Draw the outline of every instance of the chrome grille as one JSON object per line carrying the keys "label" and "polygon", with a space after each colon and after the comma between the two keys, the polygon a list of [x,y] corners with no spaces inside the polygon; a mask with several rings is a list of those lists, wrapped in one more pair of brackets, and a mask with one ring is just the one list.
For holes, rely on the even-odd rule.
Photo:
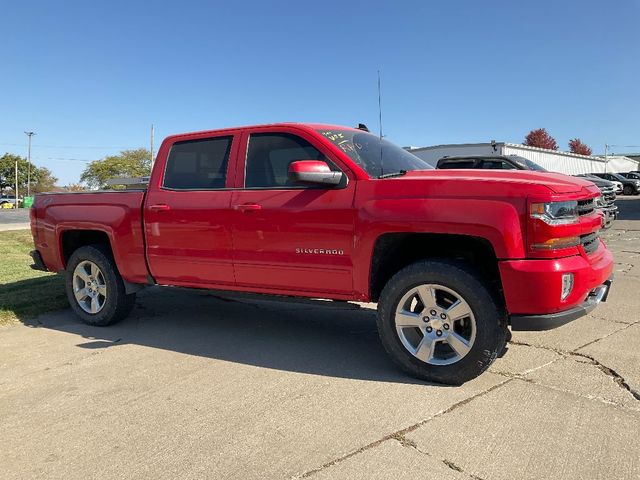
{"label": "chrome grille", "polygon": [[590,254],[596,251],[599,245],[599,236],[597,231],[592,233],[580,236],[581,244],[586,254]]}
{"label": "chrome grille", "polygon": [[579,215],[587,215],[593,213],[595,209],[595,203],[594,199],[590,199],[586,200],[580,200],[578,201],[577,210]]}
{"label": "chrome grille", "polygon": [[605,187],[601,189],[601,193],[603,198],[603,202],[605,206],[611,205],[615,200],[616,196],[614,187]]}

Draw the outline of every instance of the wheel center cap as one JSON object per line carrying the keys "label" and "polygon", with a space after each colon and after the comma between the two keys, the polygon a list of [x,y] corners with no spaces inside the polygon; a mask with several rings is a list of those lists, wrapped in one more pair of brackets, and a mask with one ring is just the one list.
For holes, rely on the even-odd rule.
{"label": "wheel center cap", "polygon": [[435,329],[442,329],[442,325],[443,325],[442,321],[438,318],[435,319],[434,319],[430,322],[430,326]]}

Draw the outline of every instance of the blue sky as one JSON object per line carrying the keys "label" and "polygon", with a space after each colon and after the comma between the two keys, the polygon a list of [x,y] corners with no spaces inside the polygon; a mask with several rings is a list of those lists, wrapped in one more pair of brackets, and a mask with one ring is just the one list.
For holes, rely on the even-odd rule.
{"label": "blue sky", "polygon": [[64,185],[77,180],[86,163],[125,148],[148,147],[149,125],[156,124],[156,140],[173,133],[279,121],[310,121],[354,125],[361,121],[377,131],[376,71],[381,69],[384,134],[400,145],[425,145],[496,140],[520,142],[531,128],[545,127],[565,150],[568,139],[579,136],[599,154],[605,144],[640,145],[640,1],[432,1],[356,2],[338,1],[150,2],[118,1],[101,2],[33,1],[3,3],[0,19],[3,40],[0,45],[0,151],[26,155],[26,129],[37,132],[33,144],[34,164],[49,167]]}

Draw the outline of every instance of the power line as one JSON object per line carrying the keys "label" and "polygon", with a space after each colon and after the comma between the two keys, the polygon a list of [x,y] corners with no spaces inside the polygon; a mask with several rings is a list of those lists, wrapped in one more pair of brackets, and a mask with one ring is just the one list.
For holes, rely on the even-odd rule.
{"label": "power line", "polygon": [[65,158],[66,157],[47,157],[46,160],[61,161],[65,161],[80,162],[89,163],[95,161],[96,161],[96,159],[92,160],[88,159]]}
{"label": "power line", "polygon": [[[136,149],[142,147],[135,147],[113,146],[81,146],[59,145],[42,145],[38,144],[37,147],[40,148],[48,148],[71,149],[110,149],[131,150]],[[0,145],[7,146],[14,146],[27,147],[27,144],[13,143],[0,143]]]}

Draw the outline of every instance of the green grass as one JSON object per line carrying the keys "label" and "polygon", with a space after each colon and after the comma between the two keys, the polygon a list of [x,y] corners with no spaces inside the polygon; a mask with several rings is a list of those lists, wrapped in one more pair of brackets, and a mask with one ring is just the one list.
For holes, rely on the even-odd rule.
{"label": "green grass", "polygon": [[37,271],[30,268],[32,261],[28,253],[34,248],[30,230],[17,231],[0,232],[0,324],[4,324],[19,320],[33,318],[43,313],[63,308],[68,305],[66,298],[62,276],[51,273]]}

